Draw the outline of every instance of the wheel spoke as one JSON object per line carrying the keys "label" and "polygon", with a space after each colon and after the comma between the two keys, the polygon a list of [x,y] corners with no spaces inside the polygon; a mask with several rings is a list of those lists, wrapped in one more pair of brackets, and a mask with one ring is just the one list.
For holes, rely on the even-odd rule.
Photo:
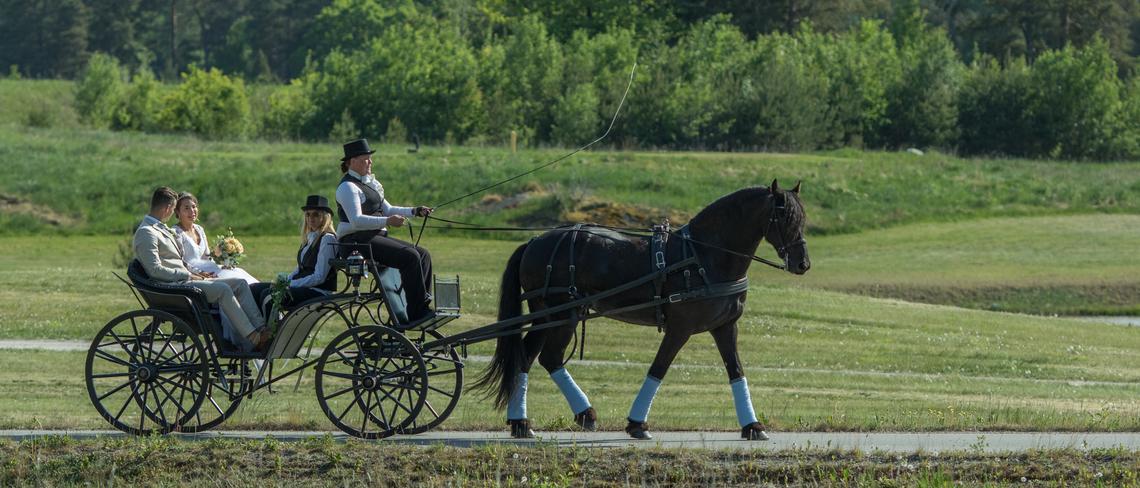
{"label": "wheel spoke", "polygon": [[92,374],[90,377],[93,379],[103,379],[108,378],[127,377],[131,376],[132,372],[122,372],[118,373],[110,373]]}
{"label": "wheel spoke", "polygon": [[[130,386],[133,382],[133,380],[130,380],[109,391],[98,398],[100,402],[102,401],[111,395],[117,392],[127,386]],[[127,398],[128,402],[132,399],[129,395]],[[121,415],[122,411],[118,414]]]}
{"label": "wheel spoke", "polygon": [[354,390],[355,386],[349,386],[347,387],[327,396],[323,396],[322,399],[327,400],[334,398],[343,394]]}
{"label": "wheel spoke", "polygon": [[159,407],[160,414],[163,418],[165,423],[170,424],[172,423],[166,420],[165,411],[166,404],[169,403],[174,405],[179,414],[176,420],[180,420],[189,412],[183,408],[181,399],[182,401],[185,397],[181,394],[179,400],[175,400],[173,392],[163,387],[161,383],[155,383],[156,390],[160,390],[166,395]]}
{"label": "wheel spoke", "polygon": [[[363,415],[361,421],[361,426],[359,430],[361,432],[365,432],[370,415],[371,409],[371,402],[370,398],[373,396],[371,391],[367,391],[365,395],[370,400],[365,400],[362,410]],[[359,402],[359,396],[358,399]]]}
{"label": "wheel spoke", "polygon": [[98,357],[107,361],[115,364],[121,366],[130,367],[134,367],[130,362],[123,359],[115,356],[107,352],[100,349],[94,349],[93,354]]}
{"label": "wheel spoke", "polygon": [[348,412],[352,407],[356,406],[359,401],[358,395],[355,401],[349,402],[347,407],[343,410],[339,416],[337,416],[337,420],[343,422],[344,417],[348,414]]}
{"label": "wheel spoke", "polygon": [[[131,351],[127,346],[124,340],[117,335],[114,330],[108,330],[108,332],[111,336],[115,338],[117,344],[123,351],[127,353],[132,360],[137,360],[140,355],[137,351]],[[136,330],[136,336],[134,336],[134,340],[137,350],[137,345],[138,339]]]}
{"label": "wheel spoke", "polygon": [[325,375],[337,378],[349,380],[354,381],[360,381],[364,379],[364,376],[347,373],[327,371],[327,370],[322,373]]}

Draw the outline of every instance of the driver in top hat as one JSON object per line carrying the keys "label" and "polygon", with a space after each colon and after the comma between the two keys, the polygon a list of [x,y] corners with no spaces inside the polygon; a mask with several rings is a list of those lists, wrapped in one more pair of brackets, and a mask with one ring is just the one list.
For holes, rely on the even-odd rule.
{"label": "driver in top hat", "polygon": [[[410,217],[430,215],[433,209],[427,206],[405,207],[391,205],[386,199],[384,188],[372,173],[372,151],[366,139],[359,139],[343,144],[344,155],[341,162],[342,179],[336,191],[337,215],[339,222],[336,229],[337,238],[343,244],[357,244],[369,246],[372,259],[381,265],[395,268],[399,270],[408,304],[408,317],[413,323],[430,316],[429,294],[432,266],[430,254],[425,248],[388,236],[388,227],[400,227]],[[354,246],[343,246],[341,252],[350,252]],[[364,249],[360,253],[369,257]]]}

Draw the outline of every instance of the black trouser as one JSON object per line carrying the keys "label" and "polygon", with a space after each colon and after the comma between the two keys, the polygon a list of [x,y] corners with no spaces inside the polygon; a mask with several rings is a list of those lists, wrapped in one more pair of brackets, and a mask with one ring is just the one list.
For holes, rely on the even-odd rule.
{"label": "black trouser", "polygon": [[[364,231],[349,234],[338,240],[343,244],[367,244],[371,246],[372,257],[379,265],[396,268],[400,274],[408,304],[408,315],[410,320],[414,320],[428,313],[427,293],[431,286],[432,272],[431,254],[424,248],[387,236],[386,232],[374,231]],[[351,254],[352,246],[342,246],[341,253]],[[362,249],[360,254],[368,255]]]}
{"label": "black trouser", "polygon": [[[281,312],[288,310],[294,306],[317,297],[324,296],[329,292],[313,287],[291,287],[288,288],[281,305],[282,309]],[[272,304],[268,299],[271,295],[272,291],[272,286],[265,286],[258,289],[255,293],[259,302],[263,307],[263,312],[265,317],[269,317],[270,311]]]}

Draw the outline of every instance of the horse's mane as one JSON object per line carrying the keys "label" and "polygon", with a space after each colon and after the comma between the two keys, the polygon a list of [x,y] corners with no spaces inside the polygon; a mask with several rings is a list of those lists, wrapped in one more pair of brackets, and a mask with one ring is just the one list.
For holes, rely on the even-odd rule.
{"label": "horse's mane", "polygon": [[763,198],[771,193],[769,187],[759,186],[746,187],[725,195],[708,205],[694,216],[690,221],[698,221],[709,218],[711,215],[722,214],[736,217],[742,213],[743,208],[740,204],[740,201],[755,194]]}
{"label": "horse's mane", "polygon": [[[722,218],[726,217],[733,220],[737,220],[743,217],[744,213],[755,210],[742,205],[742,201],[751,197],[757,197],[761,199],[767,198],[772,192],[769,187],[761,186],[754,186],[740,189],[721,197],[707,206],[691,219],[691,222],[708,219],[717,214]],[[803,224],[805,217],[804,209],[798,198],[798,194],[785,190],[780,190],[779,194],[785,195],[786,199],[785,207],[787,222],[786,229],[799,229]]]}

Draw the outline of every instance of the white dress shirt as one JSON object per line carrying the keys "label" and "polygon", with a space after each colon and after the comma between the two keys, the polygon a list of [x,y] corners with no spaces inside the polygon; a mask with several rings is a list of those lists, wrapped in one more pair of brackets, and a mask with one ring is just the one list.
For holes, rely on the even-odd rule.
{"label": "white dress shirt", "polygon": [[[336,249],[336,237],[329,234],[319,234],[322,236],[319,245],[317,259],[314,272],[307,276],[299,278],[294,278],[300,271],[300,265],[291,272],[288,276],[290,280],[289,286],[294,287],[316,287],[324,282],[330,270],[329,260],[335,257]],[[301,249],[300,254],[302,260],[306,255],[318,233],[314,231],[308,234],[308,243]],[[327,294],[327,290],[316,289]]]}
{"label": "white dress shirt", "polygon": [[338,238],[358,231],[371,230],[386,230],[387,216],[400,215],[407,217],[414,217],[415,207],[405,207],[393,206],[385,199],[383,186],[376,180],[372,174],[362,176],[350,169],[347,173],[377,191],[381,198],[381,216],[361,214],[361,205],[365,198],[364,192],[352,182],[345,181],[338,186],[335,197],[350,222],[339,222],[336,232]]}

